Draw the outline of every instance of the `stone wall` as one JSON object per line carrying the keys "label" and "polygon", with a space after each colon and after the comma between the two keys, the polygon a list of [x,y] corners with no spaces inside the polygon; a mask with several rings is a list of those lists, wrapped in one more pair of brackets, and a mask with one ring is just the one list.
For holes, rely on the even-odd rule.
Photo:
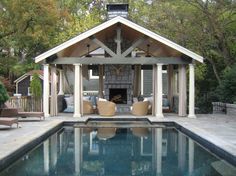
{"label": "stone wall", "polygon": [[236,104],[226,104],[226,114],[231,116],[235,116],[236,118]]}
{"label": "stone wall", "polygon": [[104,87],[104,98],[108,100],[109,100],[109,89],[113,88],[117,88],[117,89],[121,88],[123,89],[127,89],[127,105],[131,105],[132,104],[133,90],[133,73],[132,66],[130,65],[105,65],[105,71],[104,69],[105,74]]}
{"label": "stone wall", "polygon": [[226,114],[230,116],[236,116],[236,104],[231,104],[219,102],[212,102],[213,108],[213,114]]}
{"label": "stone wall", "polygon": [[225,114],[226,112],[226,104],[221,102],[212,102],[213,110],[213,114]]}

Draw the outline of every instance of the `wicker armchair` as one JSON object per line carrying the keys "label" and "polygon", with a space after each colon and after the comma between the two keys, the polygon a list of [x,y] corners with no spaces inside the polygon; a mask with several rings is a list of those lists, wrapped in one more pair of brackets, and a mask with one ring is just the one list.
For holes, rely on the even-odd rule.
{"label": "wicker armchair", "polygon": [[116,104],[112,102],[108,101],[98,101],[97,103],[97,107],[99,115],[104,116],[111,116],[115,115],[116,108]]}
{"label": "wicker armchair", "polygon": [[83,101],[83,114],[90,114],[94,113],[93,107],[91,102],[87,101]]}
{"label": "wicker armchair", "polygon": [[134,115],[138,116],[142,116],[147,115],[148,111],[148,107],[149,103],[148,101],[143,101],[145,102],[135,102],[132,107],[131,113]]}

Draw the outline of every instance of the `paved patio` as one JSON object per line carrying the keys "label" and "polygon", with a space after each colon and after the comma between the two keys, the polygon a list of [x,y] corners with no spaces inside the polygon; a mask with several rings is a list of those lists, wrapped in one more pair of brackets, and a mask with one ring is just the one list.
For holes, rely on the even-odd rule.
{"label": "paved patio", "polygon": [[[213,144],[230,153],[236,158],[236,117],[232,116],[220,115],[213,115],[209,114],[207,115],[198,115],[198,118],[194,119],[184,118],[177,117],[173,115],[167,115],[165,118],[159,119],[149,116],[145,116],[152,122],[175,122],[181,126],[187,129],[201,137],[207,140]],[[14,126],[10,129],[4,126],[0,126],[0,161],[5,158],[10,154],[16,151],[27,144],[31,141],[38,138],[44,134],[51,129],[61,124],[66,121],[71,122],[83,122],[87,120],[90,116],[88,116],[81,118],[74,118],[69,115],[62,115],[64,116],[48,118],[43,121],[39,121],[38,118],[34,118],[20,119],[20,124],[21,128],[17,128]],[[132,116],[124,115],[119,116],[115,116],[114,118],[129,118]],[[96,116],[92,116],[93,117],[96,118]]]}

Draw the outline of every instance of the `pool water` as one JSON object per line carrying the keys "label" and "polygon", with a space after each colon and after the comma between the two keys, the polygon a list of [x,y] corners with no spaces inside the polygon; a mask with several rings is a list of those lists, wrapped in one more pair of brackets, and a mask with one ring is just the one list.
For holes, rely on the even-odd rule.
{"label": "pool water", "polygon": [[140,176],[154,176],[158,175],[169,176],[204,176],[236,175],[236,168],[220,159],[206,150],[189,138],[174,128],[147,128],[137,127],[129,128],[109,127],[103,128],[97,127],[81,128],[65,127],[46,140],[40,145],[25,155],[9,167],[0,173],[0,176],[52,176],[56,175],[63,176],[127,176],[131,175]]}

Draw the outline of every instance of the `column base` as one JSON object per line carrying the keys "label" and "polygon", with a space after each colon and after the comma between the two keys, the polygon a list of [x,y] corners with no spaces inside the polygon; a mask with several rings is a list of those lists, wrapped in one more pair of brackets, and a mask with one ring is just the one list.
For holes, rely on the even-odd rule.
{"label": "column base", "polygon": [[59,92],[58,95],[64,95],[64,92]]}
{"label": "column base", "polygon": [[83,115],[79,114],[75,114],[72,116],[76,118],[77,117],[81,117]]}
{"label": "column base", "polygon": [[48,114],[44,113],[44,118],[49,117],[50,117],[50,114]]}
{"label": "column base", "polygon": [[196,118],[196,115],[194,114],[190,114],[189,113],[188,118]]}
{"label": "column base", "polygon": [[162,114],[156,114],[155,116],[158,118],[164,118],[164,115]]}

